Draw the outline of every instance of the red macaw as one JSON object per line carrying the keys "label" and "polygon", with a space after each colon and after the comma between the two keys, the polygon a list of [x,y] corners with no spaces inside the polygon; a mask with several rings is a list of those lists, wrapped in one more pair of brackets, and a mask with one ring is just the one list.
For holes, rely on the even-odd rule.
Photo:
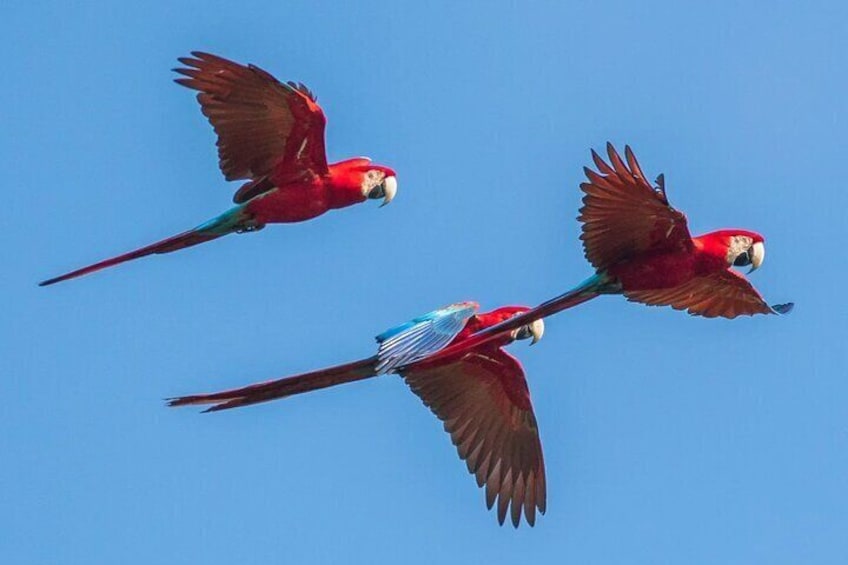
{"label": "red macaw", "polygon": [[250,405],[389,373],[398,373],[444,425],[459,453],[480,487],[486,486],[486,502],[489,509],[498,501],[498,520],[502,525],[510,508],[512,524],[517,528],[523,510],[526,521],[533,526],[536,509],[544,515],[546,500],[545,474],[541,445],[525,376],[519,361],[502,349],[517,339],[533,338],[531,344],[541,339],[545,328],[542,320],[531,321],[479,347],[464,351],[459,355],[431,362],[430,357],[449,344],[460,344],[476,332],[498,324],[529,309],[521,306],[502,307],[487,313],[477,314],[478,306],[475,302],[461,302],[427,314],[376,336],[380,347],[376,355],[362,360],[304,374],[216,393],[192,395],[170,399],[169,406],[212,404],[206,411],[215,411]]}
{"label": "red macaw", "polygon": [[592,150],[592,157],[598,171],[584,168],[588,181],[579,185],[585,194],[578,219],[582,222],[582,240],[586,257],[597,271],[594,275],[573,289],[501,324],[489,327],[462,342],[444,349],[437,356],[449,356],[480,345],[533,320],[540,319],[604,294],[623,294],[628,300],[654,306],[669,306],[699,316],[734,318],[740,315],[769,314],[786,314],[794,307],[792,303],[769,306],[744,276],[734,271],[732,267],[750,266],[749,274],[761,266],[765,257],[764,237],[758,233],[740,229],[724,229],[693,237],[689,233],[686,216],[671,206],[667,200],[663,175],[658,175],[656,188],[649,184],[630,147],[625,147],[626,165],[612,145],[607,143],[610,165]]}
{"label": "red macaw", "polygon": [[324,140],[326,120],[316,98],[305,85],[292,82],[282,83],[265,71],[253,65],[245,66],[211,54],[193,51],[192,56],[178,59],[187,67],[174,69],[186,78],[174,79],[177,83],[198,91],[197,100],[218,135],[219,166],[227,180],[248,180],[234,195],[235,207],[196,228],[136,250],[42,282],[42,287],[152,254],[167,253],[209,241],[234,232],[239,233],[259,230],[269,223],[293,223],[312,219],[332,209],[344,208],[371,199],[383,199],[382,207],[392,201],[397,191],[396,173],[388,167],[372,164],[369,158],[359,157],[328,165]]}

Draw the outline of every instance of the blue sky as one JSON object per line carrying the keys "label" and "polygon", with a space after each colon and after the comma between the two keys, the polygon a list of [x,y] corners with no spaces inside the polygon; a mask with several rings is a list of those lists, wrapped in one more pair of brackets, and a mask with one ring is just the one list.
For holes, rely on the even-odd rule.
{"label": "blue sky", "polygon": [[[0,416],[0,560],[6,563],[452,563],[844,563],[848,557],[848,358],[844,296],[847,183],[842,172],[848,138],[845,2],[678,3],[674,2],[420,3],[201,2],[117,6],[112,3],[12,2],[3,6],[0,162],[5,179],[0,368],[5,396]],[[607,296],[551,319],[541,345],[511,347],[525,365],[544,442],[549,487],[548,512],[533,528],[500,528],[438,423],[397,378],[389,377],[230,413],[206,415],[163,407],[163,397],[239,385],[370,355],[381,330],[446,303],[472,298],[486,307],[539,303],[591,274],[578,241],[581,168],[606,141],[632,145],[649,175],[665,172],[671,203],[688,213],[693,233],[740,226],[766,234],[768,257],[752,281],[771,302],[796,301],[792,316],[708,321]],[[259,65],[281,78],[302,81],[315,91],[327,115],[329,159],[365,154],[399,171],[400,195],[384,210],[370,203],[299,225],[270,227],[259,234],[230,237],[173,255],[153,257],[51,288],[35,287],[39,280],[189,228],[227,208],[233,190],[218,172],[213,135],[190,92],[171,83],[176,59],[196,48]]]}

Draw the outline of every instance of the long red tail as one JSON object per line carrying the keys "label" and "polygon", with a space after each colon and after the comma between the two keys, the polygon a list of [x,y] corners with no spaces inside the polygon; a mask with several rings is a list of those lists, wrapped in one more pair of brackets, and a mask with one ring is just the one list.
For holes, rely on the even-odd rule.
{"label": "long red tail", "polygon": [[113,266],[132,260],[154,254],[163,254],[200,244],[246,228],[249,218],[243,208],[239,206],[234,208],[196,228],[176,235],[130,252],[108,259],[41,282],[38,286],[47,286],[63,281],[75,278]]}
{"label": "long red tail", "polygon": [[376,376],[375,373],[377,358],[372,357],[359,361],[285,378],[255,384],[239,388],[213,393],[192,395],[168,399],[168,406],[179,406],[213,404],[206,412],[211,412],[255,404],[356,381]]}

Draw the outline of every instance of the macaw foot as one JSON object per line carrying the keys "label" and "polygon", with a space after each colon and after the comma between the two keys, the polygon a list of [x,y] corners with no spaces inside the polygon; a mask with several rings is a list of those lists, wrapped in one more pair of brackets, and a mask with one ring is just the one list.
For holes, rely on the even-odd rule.
{"label": "macaw foot", "polygon": [[245,223],[239,227],[236,231],[236,233],[247,233],[252,232],[259,231],[265,227],[265,224],[258,223],[250,222]]}

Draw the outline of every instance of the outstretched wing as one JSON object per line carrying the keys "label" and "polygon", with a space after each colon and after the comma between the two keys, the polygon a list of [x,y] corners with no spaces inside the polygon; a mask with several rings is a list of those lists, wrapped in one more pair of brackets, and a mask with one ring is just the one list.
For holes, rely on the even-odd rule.
{"label": "outstretched wing", "polygon": [[509,508],[514,527],[519,525],[522,509],[528,524],[533,525],[537,508],[544,515],[546,504],[546,482],[541,443],[524,373],[519,362],[500,348],[486,347],[476,350],[449,364],[423,362],[400,372],[412,390],[444,424],[445,428],[471,473],[475,474],[479,487],[485,486],[487,506],[491,509],[497,500],[499,522],[503,524]]}
{"label": "outstretched wing", "polygon": [[657,306],[670,306],[679,310],[687,310],[690,314],[708,317],[717,317],[734,318],[740,315],[787,313],[787,305],[780,305],[773,308],[766,303],[760,294],[745,277],[730,269],[706,276],[697,277],[682,285],[669,289],[624,292],[629,300]]}
{"label": "outstretched wing", "polygon": [[625,146],[626,165],[609,142],[607,148],[611,165],[606,163],[593,149],[592,156],[598,172],[584,167],[584,171],[589,181],[580,185],[585,194],[579,218],[583,225],[581,238],[584,244],[585,255],[597,270],[601,271],[618,262],[629,258],[632,254],[652,251],[691,250],[692,243],[685,215],[670,206],[666,196],[662,174],[657,180],[659,186],[655,188],[650,185],[629,146]]}
{"label": "outstretched wing", "polygon": [[308,171],[321,175],[328,171],[324,141],[326,119],[314,96],[303,84],[282,83],[265,71],[253,65],[245,66],[208,53],[192,52],[192,56],[178,59],[187,67],[173,69],[188,78],[174,79],[177,83],[199,91],[197,97],[202,109],[218,135],[220,167],[227,180],[248,179],[255,180],[267,175],[277,166],[296,174]]}
{"label": "outstretched wing", "polygon": [[463,329],[470,318],[477,312],[479,305],[475,302],[468,301],[450,305],[417,318],[382,333],[374,338],[379,343],[377,373],[386,373],[424,358],[446,346]]}

